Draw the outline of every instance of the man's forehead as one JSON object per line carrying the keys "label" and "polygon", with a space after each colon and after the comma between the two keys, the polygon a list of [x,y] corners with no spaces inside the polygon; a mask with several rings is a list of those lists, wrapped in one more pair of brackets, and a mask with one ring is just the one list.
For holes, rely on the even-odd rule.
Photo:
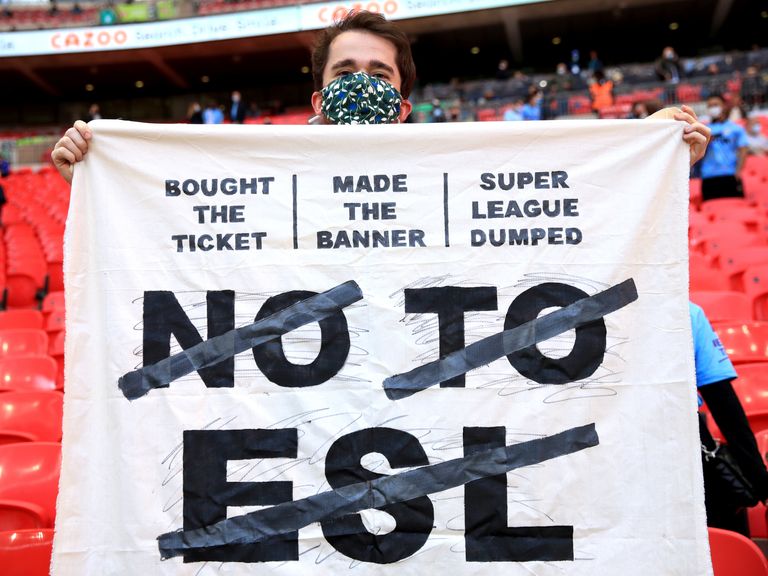
{"label": "man's forehead", "polygon": [[362,63],[372,60],[378,60],[390,64],[395,64],[397,56],[397,49],[391,41],[370,32],[353,30],[344,32],[338,35],[330,44],[328,65],[332,65],[341,60],[351,60]]}

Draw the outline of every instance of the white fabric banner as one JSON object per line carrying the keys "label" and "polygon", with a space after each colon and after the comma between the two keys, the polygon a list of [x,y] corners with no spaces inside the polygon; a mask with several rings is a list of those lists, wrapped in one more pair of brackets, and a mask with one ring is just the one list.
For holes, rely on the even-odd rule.
{"label": "white fabric banner", "polygon": [[91,150],[75,171],[65,246],[67,326],[63,461],[53,561],[55,575],[340,574],[454,574],[674,576],[711,574],[704,512],[687,287],[687,151],[677,122],[601,121],[365,126],[193,126],[94,121]]}

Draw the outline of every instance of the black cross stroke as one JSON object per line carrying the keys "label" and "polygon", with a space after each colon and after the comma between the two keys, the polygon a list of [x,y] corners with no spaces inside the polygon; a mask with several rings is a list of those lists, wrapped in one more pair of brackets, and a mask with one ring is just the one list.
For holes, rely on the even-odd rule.
{"label": "black cross stroke", "polygon": [[317,322],[362,299],[362,291],[355,281],[347,281],[329,290],[312,296],[250,324],[209,339],[151,365],[132,371],[119,378],[118,385],[126,398],[133,400],[145,395],[152,389],[166,387],[175,380],[206,367],[216,364],[237,354],[276,338],[309,323]]}
{"label": "black cross stroke", "polygon": [[610,313],[620,309],[637,299],[638,295],[634,281],[630,278],[599,293],[579,300],[567,306],[508,330],[497,333],[449,354],[440,359],[420,366],[406,373],[392,376],[386,379],[383,384],[386,395],[392,400],[403,399],[438,383],[466,373],[471,370],[488,364],[500,358],[559,335],[567,331],[597,320]]}
{"label": "black cross stroke", "polygon": [[511,470],[540,463],[561,456],[574,453],[598,445],[599,441],[594,422],[580,427],[571,428],[557,434],[512,445],[480,451],[470,455],[343,487],[224,520],[199,529],[166,533],[158,537],[159,551],[163,559],[175,557],[190,551],[231,544],[253,544],[296,531],[312,523],[329,521],[345,515],[409,500],[463,485],[469,482],[506,473]]}

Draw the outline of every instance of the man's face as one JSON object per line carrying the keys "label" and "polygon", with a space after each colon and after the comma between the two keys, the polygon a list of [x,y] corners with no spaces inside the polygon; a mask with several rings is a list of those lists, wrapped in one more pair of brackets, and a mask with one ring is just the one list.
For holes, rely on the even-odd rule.
{"label": "man's face", "polygon": [[[327,63],[323,72],[323,86],[326,86],[335,79],[346,74],[362,71],[387,81],[400,91],[402,79],[397,66],[397,48],[390,41],[371,33],[362,31],[349,31],[339,34],[330,44]],[[321,92],[317,91],[312,94],[312,105],[316,114],[321,114],[322,98]],[[399,117],[400,122],[404,121],[411,110],[411,104],[407,100],[403,100]]]}
{"label": "man's face", "polygon": [[723,117],[725,112],[724,103],[722,99],[715,97],[707,99],[707,105],[708,111],[710,115],[713,119],[717,119]]}

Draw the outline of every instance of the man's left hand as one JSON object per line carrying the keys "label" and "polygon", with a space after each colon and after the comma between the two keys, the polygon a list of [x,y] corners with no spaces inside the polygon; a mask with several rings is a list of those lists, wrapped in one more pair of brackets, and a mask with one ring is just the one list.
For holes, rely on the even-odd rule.
{"label": "man's left hand", "polygon": [[690,152],[690,165],[692,166],[704,156],[706,151],[707,145],[711,137],[711,129],[699,121],[694,111],[689,107],[684,105],[680,111],[676,112],[673,116],[675,120],[686,122],[688,124],[684,129],[683,140],[689,144]]}

